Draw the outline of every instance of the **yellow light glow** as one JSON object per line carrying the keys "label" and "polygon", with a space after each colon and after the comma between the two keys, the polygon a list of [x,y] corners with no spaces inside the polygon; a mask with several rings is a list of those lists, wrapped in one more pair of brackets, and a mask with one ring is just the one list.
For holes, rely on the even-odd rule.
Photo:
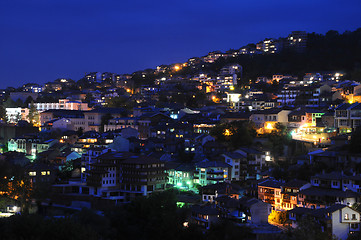
{"label": "yellow light glow", "polygon": [[220,99],[215,96],[212,96],[212,101],[216,103],[219,103]]}
{"label": "yellow light glow", "polygon": [[265,129],[271,130],[274,129],[272,123],[267,123],[265,127]]}
{"label": "yellow light glow", "polygon": [[233,91],[235,89],[234,86],[230,86],[230,90]]}
{"label": "yellow light glow", "polygon": [[174,68],[176,71],[180,70],[180,66],[176,65]]}
{"label": "yellow light glow", "polygon": [[224,134],[223,132],[224,136],[228,136],[232,135],[230,130],[229,129],[225,129]]}

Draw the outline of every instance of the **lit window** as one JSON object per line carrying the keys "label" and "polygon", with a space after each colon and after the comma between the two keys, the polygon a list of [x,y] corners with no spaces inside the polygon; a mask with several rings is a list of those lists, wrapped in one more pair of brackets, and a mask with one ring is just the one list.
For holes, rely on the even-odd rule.
{"label": "lit window", "polygon": [[42,175],[46,175],[47,172],[46,171],[42,171],[41,174]]}
{"label": "lit window", "polygon": [[344,219],[347,220],[349,220],[349,216],[346,212],[344,215]]}
{"label": "lit window", "polygon": [[36,172],[29,172],[29,176],[36,176]]}

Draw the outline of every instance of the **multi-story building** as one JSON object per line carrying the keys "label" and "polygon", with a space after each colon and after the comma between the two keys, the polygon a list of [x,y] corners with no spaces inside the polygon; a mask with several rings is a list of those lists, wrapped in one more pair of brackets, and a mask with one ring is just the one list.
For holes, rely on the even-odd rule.
{"label": "multi-story building", "polygon": [[[41,112],[48,110],[54,109],[69,110],[74,110],[87,111],[91,109],[88,107],[88,103],[84,103],[80,101],[71,101],[68,99],[59,99],[59,102],[57,103],[34,103],[35,106],[38,111]],[[29,106],[30,108],[30,103]]]}
{"label": "multi-story building", "polygon": [[282,41],[279,41],[275,39],[269,38],[270,39],[266,39],[258,43],[257,44],[256,46],[257,50],[264,51],[262,52],[272,54],[280,52],[281,49],[282,51],[283,46]]}
{"label": "multi-story building", "polygon": [[280,209],[282,205],[282,193],[281,195],[282,190],[281,186],[283,185],[283,182],[274,180],[272,179],[267,179],[258,183],[258,199],[262,200],[264,202],[271,204],[274,209]]}
{"label": "multi-story building", "polygon": [[339,204],[335,204],[327,208],[316,209],[298,208],[289,211],[289,219],[291,222],[293,228],[297,228],[299,221],[307,217],[312,219],[319,224],[320,230],[327,233],[330,239],[334,237],[338,239],[343,240],[349,239],[349,236],[355,233],[360,231],[360,212],[357,211],[347,206]]}
{"label": "multi-story building", "polygon": [[274,209],[283,211],[284,210],[289,210],[299,206],[300,200],[298,194],[302,190],[310,188],[311,184],[305,181],[297,180],[292,180],[286,183],[272,179],[267,179],[258,183],[258,198],[263,201],[271,204]]}
{"label": "multi-story building", "polygon": [[39,84],[33,83],[27,83],[29,84],[24,84],[23,87],[23,91],[28,92],[37,93],[42,92],[43,88]]}
{"label": "multi-story building", "polygon": [[273,130],[275,122],[276,123],[280,123],[286,125],[288,124],[288,114],[292,112],[293,111],[279,108],[276,108],[272,109],[267,109],[259,111],[255,111],[251,113],[250,119],[255,125],[258,128],[266,130]]}
{"label": "multi-story building", "polygon": [[360,192],[361,176],[358,175],[350,176],[347,175],[342,172],[334,172],[330,173],[326,173],[318,174],[310,178],[312,187],[299,191],[298,195],[300,203],[299,204],[300,207],[313,208],[326,207],[335,204],[342,204],[350,206],[360,200]]}
{"label": "multi-story building", "polygon": [[358,127],[361,126],[361,103],[355,103],[351,104],[347,103],[344,103],[340,105],[335,109],[334,124],[335,128],[341,133],[345,133],[350,132],[354,130]]}
{"label": "multi-story building", "polygon": [[245,178],[247,174],[247,163],[246,158],[243,154],[236,152],[229,152],[221,155],[225,158],[225,162],[231,166],[230,170],[229,171],[229,178],[232,180],[240,181],[241,180],[245,180]]}
{"label": "multi-story building", "polygon": [[167,171],[168,175],[168,184],[181,188],[192,189],[194,184],[194,172],[195,168],[193,164],[176,164],[176,166],[170,167],[169,166]]}
{"label": "multi-story building", "polygon": [[223,182],[229,179],[229,175],[230,165],[223,162],[217,161],[201,161],[203,162],[196,163],[196,169],[194,175],[194,182],[203,186],[216,183]]}
{"label": "multi-story building", "polygon": [[311,184],[305,181],[299,180],[292,180],[284,184],[282,184],[281,189],[281,194],[282,196],[280,209],[285,210],[289,210],[294,208],[298,206],[299,201],[298,196],[298,192],[301,190],[311,187]]}
{"label": "multi-story building", "polygon": [[242,72],[242,67],[238,64],[231,64],[233,65],[228,65],[224,67],[220,70],[220,75],[231,75],[236,74],[240,72]]}
{"label": "multi-story building", "polygon": [[147,196],[156,191],[161,191],[165,189],[166,181],[166,174],[163,162],[147,156],[138,156],[128,152],[115,152],[107,151],[94,158],[89,158],[90,163],[85,163],[85,177],[83,178],[86,182],[87,186],[90,186],[90,195],[102,197],[102,198],[115,200],[118,202],[127,202],[138,196]]}
{"label": "multi-story building", "polygon": [[58,140],[51,139],[49,140],[45,140],[40,138],[35,135],[24,135],[26,136],[10,139],[8,142],[8,150],[11,151],[21,152],[30,155],[35,159],[36,155],[47,150],[52,146],[58,142]]}
{"label": "multi-story building", "polygon": [[84,132],[89,131],[95,131],[99,132],[101,130],[103,122],[102,121],[102,116],[109,115],[114,118],[118,118],[124,115],[124,109],[120,108],[98,108],[100,109],[95,109],[88,111],[71,110],[53,109],[45,111],[40,114],[40,121],[42,127],[52,127],[45,124],[48,122],[57,119],[64,118],[72,122],[74,126],[72,130],[77,130],[82,129]]}
{"label": "multi-story building", "polygon": [[214,52],[209,52],[207,56],[203,57],[203,61],[209,63],[214,63],[218,58],[222,57],[222,52],[218,51],[212,51]]}
{"label": "multi-story building", "polygon": [[215,87],[215,90],[220,91],[228,90],[232,90],[235,88],[233,87],[237,85],[237,75],[235,74],[231,75],[227,75],[225,76],[223,75],[217,76]]}
{"label": "multi-story building", "polygon": [[8,122],[12,123],[16,123],[20,120],[28,120],[29,110],[28,108],[24,108],[19,107],[15,108],[6,108],[6,114],[8,121]]}
{"label": "multi-story building", "polygon": [[291,49],[296,51],[297,52],[303,52],[306,50],[307,44],[307,33],[304,31],[292,31],[292,32],[287,38],[286,45],[285,43],[285,48]]}
{"label": "multi-story building", "polygon": [[121,188],[125,195],[127,200],[133,199],[138,196],[148,196],[156,191],[161,191],[165,190],[167,179],[167,175],[165,172],[165,167],[163,162],[154,158],[149,157],[145,156],[134,156],[125,160],[120,163],[121,171]]}

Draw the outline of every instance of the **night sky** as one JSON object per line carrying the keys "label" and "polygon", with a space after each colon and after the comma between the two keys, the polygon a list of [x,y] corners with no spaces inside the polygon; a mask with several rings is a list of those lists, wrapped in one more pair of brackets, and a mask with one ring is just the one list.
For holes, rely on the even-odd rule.
{"label": "night sky", "polygon": [[332,29],[342,33],[346,30],[354,30],[361,27],[361,0],[305,0],[301,1],[283,0],[216,0],[185,0],[181,1],[145,0],[43,0],[0,0],[0,88],[11,86],[17,87],[26,82],[44,83],[62,77],[78,80],[87,72],[97,71],[101,72],[128,73],[147,68],[154,68],[158,65],[184,62],[190,57],[206,55],[209,51],[216,50],[226,51],[232,48],[237,49],[249,43],[255,43],[267,37],[286,37],[292,30],[303,30],[310,32],[324,33]]}

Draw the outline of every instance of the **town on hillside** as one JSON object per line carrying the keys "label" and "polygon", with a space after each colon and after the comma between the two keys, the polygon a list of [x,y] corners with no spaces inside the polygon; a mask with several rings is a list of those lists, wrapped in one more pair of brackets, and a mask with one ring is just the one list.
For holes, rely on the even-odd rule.
{"label": "town on hillside", "polygon": [[[215,237],[221,232],[244,239],[316,239],[361,239],[361,68],[353,63],[361,61],[361,28],[353,32],[340,33],[331,31],[324,35],[293,30],[288,36],[276,39],[268,38],[256,43],[224,52],[213,51],[202,57],[193,57],[184,62],[158,66],[128,74],[104,72],[89,72],[78,80],[62,78],[43,84],[29,83],[0,90],[0,215],[1,229],[10,229],[3,220],[11,216],[17,225],[27,221],[51,228],[54,224],[63,226],[76,236],[87,237],[93,234],[101,239],[158,239],[179,234],[176,238],[223,239]],[[88,228],[78,226],[79,221],[87,224]],[[332,46],[343,51],[332,51]],[[43,217],[31,219],[33,215]]]}

